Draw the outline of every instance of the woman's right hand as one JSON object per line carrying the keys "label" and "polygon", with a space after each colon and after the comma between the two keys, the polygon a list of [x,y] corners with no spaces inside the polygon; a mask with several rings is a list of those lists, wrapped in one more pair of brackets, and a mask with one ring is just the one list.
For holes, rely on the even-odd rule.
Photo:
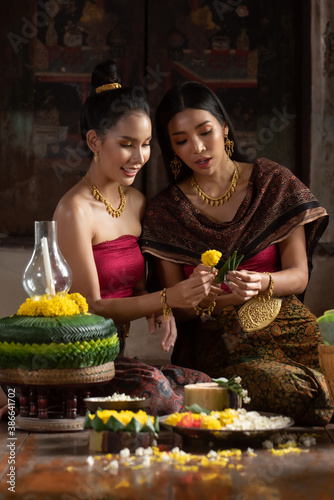
{"label": "woman's right hand", "polygon": [[209,295],[215,275],[211,272],[211,268],[202,264],[198,265],[188,279],[182,281],[167,289],[166,294],[166,301],[170,308],[192,308],[199,304],[203,299]]}

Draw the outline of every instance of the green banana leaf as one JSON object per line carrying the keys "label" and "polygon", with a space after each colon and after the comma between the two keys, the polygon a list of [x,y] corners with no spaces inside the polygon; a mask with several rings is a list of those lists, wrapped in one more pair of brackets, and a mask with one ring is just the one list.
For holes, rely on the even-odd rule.
{"label": "green banana leaf", "polygon": [[84,429],[92,429],[92,420],[89,415],[91,415],[91,413],[90,411],[86,411],[88,412],[86,413],[83,425]]}
{"label": "green banana leaf", "polygon": [[112,431],[117,432],[126,430],[125,429],[125,425],[112,415],[111,415],[106,424],[105,428]]}
{"label": "green banana leaf", "polygon": [[129,423],[128,423],[124,429],[124,431],[136,433],[140,433],[143,428],[143,426],[134,416]]}
{"label": "green banana leaf", "polygon": [[227,259],[221,268],[218,272],[214,280],[215,283],[223,283],[225,279],[225,278],[229,271],[233,271],[237,269],[244,257],[243,253],[242,255],[237,255],[237,251],[234,251],[232,255]]}
{"label": "green banana leaf", "polygon": [[185,408],[193,413],[197,414],[204,413],[208,415],[210,415],[211,412],[208,410],[203,408],[199,405],[196,403],[190,406],[191,407],[186,406]]}
{"label": "green banana leaf", "polygon": [[155,433],[156,431],[154,424],[149,417],[147,420],[147,422],[143,428],[142,427],[142,432],[146,432]]}
{"label": "green banana leaf", "polygon": [[98,415],[97,412],[94,417],[91,421],[92,430],[93,428],[95,431],[99,431],[106,430],[106,425],[103,421]]}
{"label": "green banana leaf", "polygon": [[117,335],[112,335],[112,337],[81,342],[69,343],[31,344],[0,342],[0,366],[3,368],[19,368],[29,370],[78,368],[101,365],[114,360],[119,352],[119,340]]}

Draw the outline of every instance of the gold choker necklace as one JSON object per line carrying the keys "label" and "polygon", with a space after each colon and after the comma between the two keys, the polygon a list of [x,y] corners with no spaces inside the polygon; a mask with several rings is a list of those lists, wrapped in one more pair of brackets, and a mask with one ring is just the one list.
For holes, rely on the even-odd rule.
{"label": "gold choker necklace", "polygon": [[205,193],[197,183],[193,175],[191,181],[191,185],[196,193],[204,200],[206,204],[210,204],[212,206],[217,206],[222,205],[229,200],[235,190],[239,177],[239,168],[238,163],[234,160],[235,168],[233,174],[231,183],[225,194],[218,198],[211,197]]}
{"label": "gold choker necklace", "polygon": [[121,187],[121,185],[119,185],[118,189],[120,197],[120,204],[118,208],[119,209],[114,209],[111,204],[107,201],[95,185],[91,183],[88,179],[88,174],[82,178],[87,182],[87,183],[92,191],[93,196],[97,199],[95,200],[101,201],[106,207],[107,212],[113,217],[116,218],[120,217],[122,214],[125,206],[126,200],[125,196]]}

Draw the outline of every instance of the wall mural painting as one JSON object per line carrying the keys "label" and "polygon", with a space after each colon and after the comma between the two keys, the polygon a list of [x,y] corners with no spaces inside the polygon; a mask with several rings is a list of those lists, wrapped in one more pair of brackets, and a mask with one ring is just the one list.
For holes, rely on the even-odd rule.
{"label": "wall mural painting", "polygon": [[[96,64],[109,58],[115,59],[120,68],[124,84],[129,84],[133,74],[140,78],[143,70],[143,34],[138,39],[136,31],[131,30],[132,26],[127,17],[131,1],[101,2],[70,0],[54,17],[50,17],[48,24],[39,30],[34,49],[34,63],[36,83],[35,89],[34,151],[37,157],[51,158],[55,157],[64,158],[72,148],[79,149],[78,142],[80,140],[78,119],[81,106],[91,91],[90,78],[92,70]],[[141,2],[136,2],[137,19],[144,16],[144,11],[139,9]],[[137,58],[130,54],[135,46]]]}
{"label": "wall mural painting", "polygon": [[[251,161],[260,155],[274,158],[294,171],[295,125],[294,120],[296,116],[295,89],[295,37],[294,26],[297,6],[295,2],[271,2],[243,0],[210,1],[190,0],[168,0],[164,15],[159,17],[159,7],[155,1],[150,2],[150,28],[149,36],[150,44],[149,59],[151,66],[160,63],[164,79],[163,83],[150,94],[154,108],[166,89],[185,80],[193,80],[203,82],[218,94],[231,118],[235,128],[241,145]],[[156,192],[163,182],[151,175],[151,189]]]}
{"label": "wall mural painting", "polygon": [[5,235],[32,236],[34,229],[34,220],[47,220],[51,218],[58,201],[65,192],[78,181],[88,168],[89,156],[82,142],[79,127],[80,108],[91,90],[90,80],[92,70],[96,64],[110,58],[115,60],[118,64],[124,85],[134,85],[143,80],[144,73],[145,17],[145,0],[28,0],[17,5],[17,10],[3,5],[2,30],[7,35],[3,55],[2,75],[5,88],[1,100],[1,134],[0,153],[6,168],[0,174],[0,232]]}
{"label": "wall mural painting", "polygon": [[[0,173],[0,233],[32,236],[34,220],[50,220],[58,200],[86,171],[89,159],[79,133],[79,113],[82,104],[90,92],[90,73],[98,62],[111,58],[118,62],[123,84],[146,89],[153,115],[160,98],[170,86],[186,80],[198,80],[210,86],[221,98],[232,119],[242,145],[251,160],[258,156],[269,156],[294,170],[294,132],[296,71],[295,66],[295,46],[298,2],[287,0],[272,2],[260,0],[168,0],[162,3],[155,0],[30,0],[17,6],[17,12],[7,7],[1,22],[3,30],[8,32],[3,58],[3,83],[6,88],[1,97],[2,135],[0,150],[7,174]],[[151,160],[135,181],[135,186],[150,198],[166,184],[158,146],[153,139]]]}

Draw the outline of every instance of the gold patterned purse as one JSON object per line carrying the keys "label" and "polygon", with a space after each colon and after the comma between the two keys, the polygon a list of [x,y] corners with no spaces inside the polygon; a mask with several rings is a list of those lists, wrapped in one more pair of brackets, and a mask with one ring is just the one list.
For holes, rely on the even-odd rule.
{"label": "gold patterned purse", "polygon": [[280,311],[282,303],[282,298],[277,297],[273,297],[274,281],[270,273],[267,273],[270,278],[268,291],[253,298],[244,304],[237,312],[243,331],[250,332],[259,330],[269,325],[278,315]]}

